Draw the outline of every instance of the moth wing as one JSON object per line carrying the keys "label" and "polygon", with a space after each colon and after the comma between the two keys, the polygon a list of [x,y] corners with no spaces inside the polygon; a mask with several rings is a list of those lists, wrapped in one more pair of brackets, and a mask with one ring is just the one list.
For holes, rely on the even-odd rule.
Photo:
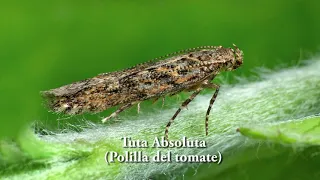
{"label": "moth wing", "polygon": [[47,97],[54,97],[69,96],[75,94],[80,91],[89,87],[95,85],[104,81],[103,79],[95,78],[91,78],[93,79],[88,79],[81,81],[77,82],[67,85],[54,89],[49,90],[47,91],[43,91],[41,92],[42,96]]}

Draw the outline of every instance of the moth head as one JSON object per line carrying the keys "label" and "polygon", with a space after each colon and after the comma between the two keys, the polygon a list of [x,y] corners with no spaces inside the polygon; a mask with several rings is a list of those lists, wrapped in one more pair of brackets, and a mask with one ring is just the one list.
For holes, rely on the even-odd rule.
{"label": "moth head", "polygon": [[234,49],[231,49],[232,53],[233,51],[234,58],[231,64],[233,65],[229,67],[231,71],[232,70],[233,70],[239,67],[243,62],[243,52],[234,44],[233,43]]}
{"label": "moth head", "polygon": [[227,70],[229,71],[237,69],[243,62],[243,53],[237,46],[233,44],[234,48],[224,48],[221,46],[217,47],[214,52],[213,50],[212,53],[212,60],[210,61],[213,61],[212,65],[212,69]]}

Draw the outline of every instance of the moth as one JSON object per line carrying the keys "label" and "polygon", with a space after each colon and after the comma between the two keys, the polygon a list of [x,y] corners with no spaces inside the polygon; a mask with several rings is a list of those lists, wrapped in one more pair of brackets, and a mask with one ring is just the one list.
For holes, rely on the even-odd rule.
{"label": "moth", "polygon": [[184,101],[166,125],[165,134],[165,138],[168,139],[168,131],[170,126],[179,113],[205,88],[211,89],[215,90],[208,107],[205,120],[205,132],[208,136],[208,121],[210,112],[213,104],[218,94],[220,86],[211,82],[220,72],[235,70],[243,63],[243,53],[235,44],[232,48],[225,48],[221,46],[204,46],[185,50],[170,54],[145,63],[139,64],[133,67],[119,71],[100,74],[94,77],[80,81],[54,89],[41,92],[42,96],[46,99],[47,105],[51,111],[68,114],[95,113],[103,111],[111,107],[120,105],[117,110],[101,121],[104,122],[116,116],[120,113],[136,104],[146,100],[163,98],[168,95],[174,95],[183,91],[189,91],[193,92],[189,98]]}

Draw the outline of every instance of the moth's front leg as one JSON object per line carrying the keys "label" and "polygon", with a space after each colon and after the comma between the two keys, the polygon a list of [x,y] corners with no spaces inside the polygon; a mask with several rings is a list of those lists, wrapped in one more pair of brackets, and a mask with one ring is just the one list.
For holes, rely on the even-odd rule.
{"label": "moth's front leg", "polygon": [[217,96],[219,91],[220,86],[216,84],[212,83],[208,81],[205,81],[202,85],[203,88],[214,89],[215,89],[215,92],[212,97],[210,101],[210,103],[206,113],[205,126],[205,130],[207,136],[208,134],[208,125],[209,115],[214,102],[215,102]]}

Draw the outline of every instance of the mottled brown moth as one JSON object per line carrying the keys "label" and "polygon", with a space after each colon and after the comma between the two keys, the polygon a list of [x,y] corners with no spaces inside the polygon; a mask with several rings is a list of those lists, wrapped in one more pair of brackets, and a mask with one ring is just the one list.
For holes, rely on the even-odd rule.
{"label": "mottled brown moth", "polygon": [[205,124],[205,128],[206,136],[208,133],[208,118],[213,104],[219,92],[219,85],[215,84],[211,82],[217,74],[223,71],[237,69],[243,62],[243,53],[235,44],[233,48],[225,48],[221,46],[206,46],[189,49],[170,54],[166,56],[120,71],[100,74],[97,76],[57,88],[41,92],[42,96],[47,100],[47,105],[52,111],[70,114],[80,114],[86,112],[91,112],[93,113],[100,112],[114,106],[120,105],[116,111],[101,121],[104,122],[116,116],[123,111],[145,100],[152,99],[156,100],[167,95],[174,95],[182,91],[193,91],[193,94],[186,100],[182,104],[167,124],[165,131],[165,137],[168,138],[168,130],[171,124],[183,108],[187,106],[204,88],[215,89],[215,92],[212,97],[206,113]]}

